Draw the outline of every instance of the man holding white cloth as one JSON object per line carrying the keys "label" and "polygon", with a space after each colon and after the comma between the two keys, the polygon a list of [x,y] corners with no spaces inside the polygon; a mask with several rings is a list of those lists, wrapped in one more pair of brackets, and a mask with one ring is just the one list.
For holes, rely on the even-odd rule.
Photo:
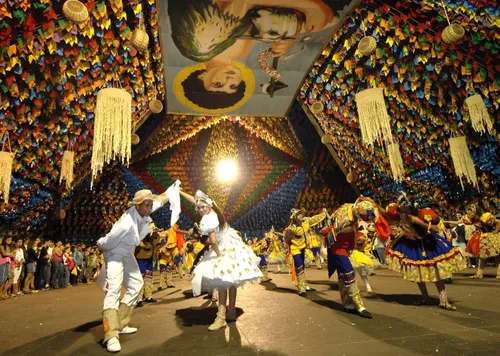
{"label": "man holding white cloth", "polygon": [[[179,195],[180,181],[177,181],[161,195],[153,195],[150,190],[141,190],[135,193],[133,201],[129,203],[129,208],[113,226],[108,234],[97,241],[97,246],[103,251],[105,259],[107,292],[103,305],[104,342],[109,352],[117,352],[121,350],[119,339],[119,334],[126,334],[135,333],[138,329],[128,326],[134,308],[143,284],[143,279],[134,255],[135,248],[150,232],[150,224],[152,220],[149,215],[170,201],[172,213],[171,225],[177,221],[180,211],[180,199]],[[122,283],[126,289],[124,296],[120,299]]]}

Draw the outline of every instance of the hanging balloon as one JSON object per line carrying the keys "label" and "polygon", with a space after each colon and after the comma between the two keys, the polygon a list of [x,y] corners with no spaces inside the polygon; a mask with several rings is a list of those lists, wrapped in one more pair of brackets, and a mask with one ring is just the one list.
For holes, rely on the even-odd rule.
{"label": "hanging balloon", "polygon": [[156,114],[161,112],[163,109],[163,105],[161,101],[157,99],[155,99],[149,102],[149,108],[151,111],[152,112]]}
{"label": "hanging balloon", "polygon": [[347,182],[351,184],[356,182],[358,177],[357,178],[357,174],[354,172],[349,172],[346,176],[346,178]]}
{"label": "hanging balloon", "polygon": [[321,137],[321,142],[326,145],[326,144],[330,144],[333,143],[333,137],[329,135],[326,134]]}
{"label": "hanging balloon", "polygon": [[140,138],[137,134],[133,134],[131,138],[131,143],[134,145],[136,145],[140,143]]}
{"label": "hanging balloon", "polygon": [[318,115],[322,113],[324,109],[324,104],[318,101],[319,102],[315,102],[311,107],[311,112],[314,114]]}
{"label": "hanging balloon", "polygon": [[79,24],[84,23],[88,20],[89,16],[88,10],[84,4],[77,0],[67,0],[63,6],[63,13],[66,18],[73,22]]}
{"label": "hanging balloon", "polygon": [[149,37],[147,33],[144,29],[142,25],[139,25],[139,27],[135,29],[132,33],[131,38],[131,42],[134,47],[139,51],[143,51],[147,49],[148,47],[149,41]]}
{"label": "hanging balloon", "polygon": [[454,43],[458,41],[463,38],[465,34],[465,30],[464,29],[461,25],[454,23],[448,26],[443,30],[442,34],[442,38],[445,43],[449,44]]}
{"label": "hanging balloon", "polygon": [[358,50],[362,55],[367,56],[374,52],[377,46],[377,44],[376,39],[372,36],[366,36],[359,41],[358,46]]}

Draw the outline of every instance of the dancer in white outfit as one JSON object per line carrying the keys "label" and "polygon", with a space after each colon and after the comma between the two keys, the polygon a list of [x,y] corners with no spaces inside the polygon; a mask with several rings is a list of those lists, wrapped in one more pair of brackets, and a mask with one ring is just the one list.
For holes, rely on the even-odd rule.
{"label": "dancer in white outfit", "polygon": [[[198,189],[194,197],[181,191],[180,194],[194,204],[202,217],[199,227],[201,235],[209,235],[210,249],[193,271],[194,275],[192,282],[193,293],[196,297],[201,294],[202,289],[207,290],[217,289],[219,296],[218,314],[214,322],[208,330],[217,330],[227,326],[226,321],[236,321],[236,292],[238,287],[248,282],[256,282],[263,276],[258,266],[260,259],[253,253],[252,249],[245,244],[235,230],[228,225],[223,215],[217,207],[214,201]],[[226,304],[229,289],[229,303],[226,316]]]}
{"label": "dancer in white outfit", "polygon": [[[128,326],[131,316],[143,284],[143,279],[134,255],[135,248],[150,232],[150,224],[152,220],[149,215],[170,200],[172,209],[180,210],[179,181],[172,186],[160,196],[153,195],[150,190],[141,190],[136,193],[133,201],[129,203],[129,208],[113,226],[108,234],[97,241],[97,245],[104,253],[105,261],[106,291],[103,308],[104,340],[108,351],[117,352],[121,350],[119,339],[119,334],[126,334],[135,333],[138,329]],[[122,283],[127,291],[120,302]],[[173,210],[172,215],[177,212]]]}

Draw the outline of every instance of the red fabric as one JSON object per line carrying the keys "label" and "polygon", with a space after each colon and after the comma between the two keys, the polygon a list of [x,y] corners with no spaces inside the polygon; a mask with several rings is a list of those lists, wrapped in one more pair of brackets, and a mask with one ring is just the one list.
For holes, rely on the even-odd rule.
{"label": "red fabric", "polygon": [[176,233],[177,237],[177,242],[176,240],[178,250],[180,251],[183,247],[186,241],[183,234],[178,232]]}
{"label": "red fabric", "polygon": [[323,228],[319,231],[319,234],[324,235],[326,236],[333,228],[333,226],[331,225],[328,226]]}
{"label": "red fabric", "polygon": [[429,208],[423,208],[419,210],[418,214],[418,218],[423,221],[427,223],[432,222],[430,223],[437,224],[439,221],[439,217],[435,211],[433,209]]}
{"label": "red fabric", "polygon": [[74,262],[73,258],[68,258],[67,261],[67,267],[69,271],[72,271],[74,267]]}
{"label": "red fabric", "polygon": [[381,214],[375,224],[375,228],[378,236],[381,241],[385,243],[386,243],[391,233],[391,230],[390,225],[386,219],[385,219]]}
{"label": "red fabric", "polygon": [[471,237],[467,244],[466,248],[466,252],[474,256],[479,256],[480,254],[480,247],[481,233],[480,231],[476,231]]}
{"label": "red fabric", "polygon": [[355,246],[356,232],[352,231],[353,232],[339,233],[335,238],[335,242],[331,248],[331,252],[336,255],[348,256],[348,250],[354,250]]}

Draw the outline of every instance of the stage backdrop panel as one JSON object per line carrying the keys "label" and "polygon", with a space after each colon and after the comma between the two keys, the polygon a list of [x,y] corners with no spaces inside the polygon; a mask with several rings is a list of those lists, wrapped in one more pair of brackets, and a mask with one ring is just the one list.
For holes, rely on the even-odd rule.
{"label": "stage backdrop panel", "polygon": [[360,0],[159,0],[161,36],[169,113],[214,115],[269,116],[285,116],[304,77],[314,61],[345,17]]}

